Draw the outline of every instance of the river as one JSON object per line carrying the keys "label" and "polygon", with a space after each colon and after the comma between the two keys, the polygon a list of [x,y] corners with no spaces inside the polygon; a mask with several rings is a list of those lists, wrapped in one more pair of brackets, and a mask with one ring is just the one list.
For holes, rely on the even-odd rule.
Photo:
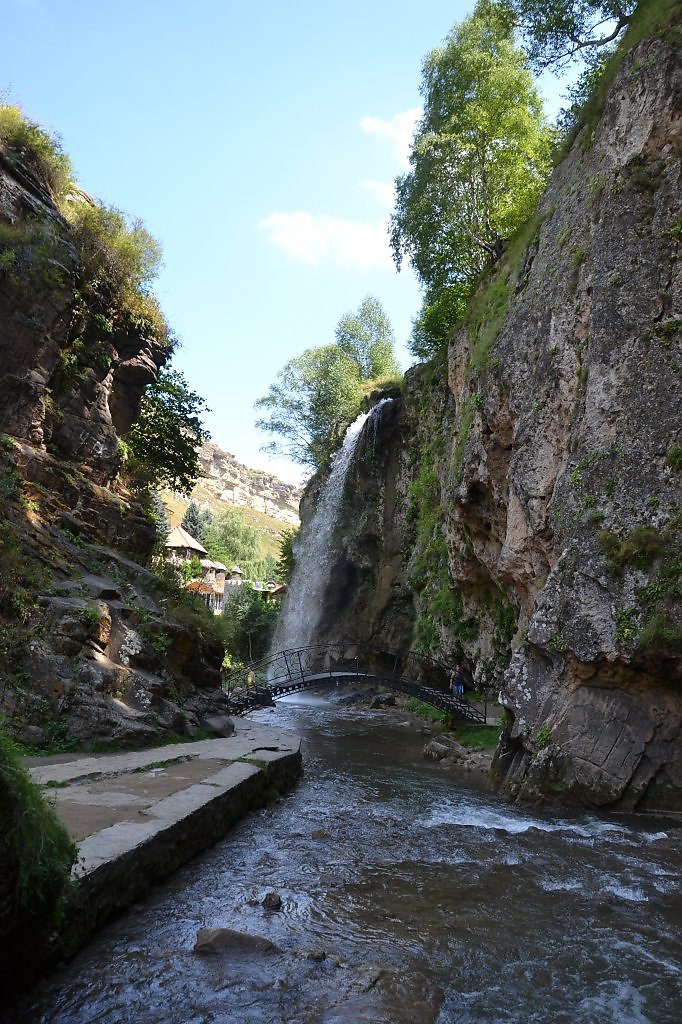
{"label": "river", "polygon": [[[45,980],[12,1016],[16,1024],[394,1024],[532,1024],[678,1024],[682,1017],[682,895],[679,884],[680,827],[668,820],[592,814],[565,816],[509,806],[490,793],[482,780],[455,774],[421,758],[424,736],[379,712],[365,713],[306,693],[256,715],[302,735],[306,776],[292,793],[243,821],[222,842],[188,864],[137,906],[102,931],[73,961]],[[268,938],[280,951],[203,955],[193,952],[197,930],[221,927]],[[283,899],[280,911],[264,909],[262,899],[272,891]]]}

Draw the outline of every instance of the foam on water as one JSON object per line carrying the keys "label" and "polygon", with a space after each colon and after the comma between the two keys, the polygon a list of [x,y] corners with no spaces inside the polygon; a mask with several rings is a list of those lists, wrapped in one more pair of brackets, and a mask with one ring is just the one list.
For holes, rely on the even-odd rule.
{"label": "foam on water", "polygon": [[614,882],[603,886],[601,892],[615,896],[619,899],[635,903],[643,903],[648,902],[648,898],[641,888],[637,887],[630,887]]}
{"label": "foam on water", "polygon": [[602,1024],[655,1024],[645,1011],[646,1000],[642,992],[636,989],[626,980],[617,979],[600,985],[598,992],[582,1000],[576,1008],[576,1024],[592,1024],[597,1020]]}
{"label": "foam on water", "polygon": [[568,879],[546,878],[540,880],[539,885],[546,892],[578,892],[582,890],[584,886],[581,880],[575,879]]}
{"label": "foam on water", "polygon": [[494,810],[490,807],[464,801],[451,801],[433,808],[416,822],[424,828],[435,828],[443,826],[468,827],[484,830],[502,831],[512,835],[522,834],[534,830],[542,832],[571,834],[579,838],[622,839],[629,836],[636,837],[638,843],[656,841],[669,838],[666,833],[637,833],[627,827],[593,818],[586,818],[579,821],[567,819],[550,819],[531,816],[508,809]]}

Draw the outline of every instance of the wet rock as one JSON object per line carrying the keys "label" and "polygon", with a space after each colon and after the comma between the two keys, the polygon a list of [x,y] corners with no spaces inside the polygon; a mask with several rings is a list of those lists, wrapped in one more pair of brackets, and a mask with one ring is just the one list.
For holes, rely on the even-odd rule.
{"label": "wet rock", "polygon": [[273,955],[281,952],[280,948],[266,938],[223,928],[198,929],[193,952],[202,955],[228,955],[238,957],[249,957],[255,955]]}
{"label": "wet rock", "polygon": [[394,707],[396,704],[395,696],[392,694],[379,694],[375,697],[374,697],[370,704],[370,709],[381,709],[389,707]]}
{"label": "wet rock", "polygon": [[441,760],[445,758],[465,758],[469,755],[467,749],[449,737],[444,736],[440,736],[429,741],[423,748],[423,756],[430,759],[437,760]]}
{"label": "wet rock", "polygon": [[347,705],[355,705],[364,703],[370,701],[376,696],[377,692],[375,688],[367,688],[338,697],[337,703]]}
{"label": "wet rock", "polygon": [[268,892],[262,900],[262,905],[266,910],[275,911],[280,911],[282,907],[282,898],[277,892]]}
{"label": "wet rock", "polygon": [[337,994],[329,1001],[330,1018],[339,1024],[434,1024],[439,1015],[444,991],[417,972],[404,972],[387,970],[377,965],[368,964],[344,968],[337,976]]}

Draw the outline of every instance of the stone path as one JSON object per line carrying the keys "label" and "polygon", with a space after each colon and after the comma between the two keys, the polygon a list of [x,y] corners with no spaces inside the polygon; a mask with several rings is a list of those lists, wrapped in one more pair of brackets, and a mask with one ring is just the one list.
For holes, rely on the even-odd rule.
{"label": "stone path", "polygon": [[244,720],[236,720],[234,733],[231,737],[175,744],[133,752],[93,755],[62,755],[53,759],[31,759],[33,763],[29,770],[34,780],[51,791],[58,816],[81,847],[94,845],[83,840],[121,822],[140,822],[152,818],[167,817],[174,808],[179,814],[194,805],[215,798],[217,789],[221,791],[288,755],[299,751],[300,741],[294,735]]}
{"label": "stone path", "polygon": [[126,753],[29,759],[31,776],[54,796],[56,812],[78,844],[79,857],[73,871],[78,882],[69,912],[72,924],[63,952],[73,952],[107,917],[141,897],[156,882],[226,834],[232,826],[247,813],[293,785],[301,772],[300,739],[295,735],[243,719],[235,721],[235,733],[230,737],[183,743]]}

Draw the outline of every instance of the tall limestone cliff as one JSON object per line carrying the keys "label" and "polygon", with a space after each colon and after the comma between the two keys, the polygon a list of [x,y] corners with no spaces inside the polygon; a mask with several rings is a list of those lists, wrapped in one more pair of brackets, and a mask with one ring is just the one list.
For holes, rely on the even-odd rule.
{"label": "tall limestone cliff", "polygon": [[299,525],[298,506],[301,494],[300,488],[284,482],[272,474],[252,469],[239,462],[236,458],[213,443],[208,442],[203,445],[199,455],[201,474],[192,494],[195,499],[213,509],[219,508],[223,504],[245,509],[249,509],[289,527]]}
{"label": "tall limestone cliff", "polygon": [[[551,180],[534,222],[514,241],[476,296],[445,357],[408,372],[402,397],[386,406],[373,434],[363,436],[349,477],[334,567],[319,629],[319,639],[354,637],[420,649],[443,659],[464,657],[480,684],[498,687],[509,718],[493,767],[498,783],[506,792],[526,798],[548,797],[629,808],[682,807],[682,609],[680,598],[682,563],[682,279],[679,266],[682,129],[678,26],[639,43],[624,56],[597,118],[585,126]],[[316,491],[312,485],[304,499],[304,514]]]}

